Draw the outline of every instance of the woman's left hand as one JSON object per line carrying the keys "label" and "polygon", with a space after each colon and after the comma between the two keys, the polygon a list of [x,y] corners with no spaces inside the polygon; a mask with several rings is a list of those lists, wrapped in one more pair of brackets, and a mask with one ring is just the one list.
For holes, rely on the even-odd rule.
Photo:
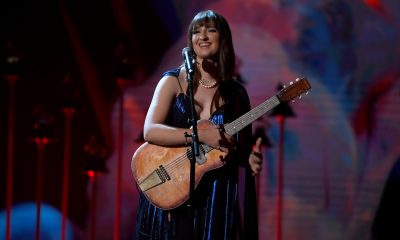
{"label": "woman's left hand", "polygon": [[261,172],[262,168],[262,163],[263,157],[261,151],[261,138],[258,138],[256,141],[255,145],[253,146],[253,150],[250,155],[249,158],[249,163],[252,171],[252,175],[255,176],[259,174]]}

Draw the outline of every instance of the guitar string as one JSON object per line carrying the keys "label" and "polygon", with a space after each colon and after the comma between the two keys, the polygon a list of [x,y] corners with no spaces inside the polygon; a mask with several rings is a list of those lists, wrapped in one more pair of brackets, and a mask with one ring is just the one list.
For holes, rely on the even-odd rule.
{"label": "guitar string", "polygon": [[[190,149],[186,154],[182,155],[170,162],[164,165],[164,168],[167,172],[169,174],[173,173],[174,170],[180,168],[185,162],[186,161],[190,159],[192,155],[192,151]],[[208,149],[205,149],[202,144],[200,147],[202,152],[208,152]],[[146,177],[137,180],[140,182],[146,178],[148,176],[144,176]]]}
{"label": "guitar string", "polygon": [[[183,155],[179,157],[168,163],[164,165],[164,170],[167,171],[168,174],[171,174],[171,169],[173,170],[176,168],[173,166],[180,166],[183,161],[181,160],[185,160],[185,156]],[[145,178],[139,179],[139,182],[141,182],[149,176],[147,175],[145,176],[143,177]],[[159,167],[155,168],[158,169],[158,168]]]}
{"label": "guitar string", "polygon": [[[188,160],[192,157],[192,151],[190,150],[186,153],[188,154],[183,155],[172,161],[168,163],[164,166],[164,169],[168,172],[166,173],[170,175],[172,174],[174,170],[181,168],[182,165]],[[211,148],[205,145],[200,145],[200,151],[205,152],[205,153],[209,152]]]}
{"label": "guitar string", "polygon": [[165,164],[164,168],[167,172],[167,173],[178,168],[182,166],[185,161],[186,159],[187,161],[187,156],[191,157],[191,151],[187,152],[187,153],[180,156],[174,160],[166,164]]}
{"label": "guitar string", "polygon": [[[241,116],[231,124],[227,124],[226,129],[225,129],[227,133],[231,133],[233,134],[239,131],[249,123],[248,119],[253,121],[257,119],[274,108],[275,107],[280,104],[280,100],[278,99],[277,95],[276,95],[268,99],[262,103],[258,106],[249,111],[248,113]],[[233,132],[232,129],[236,129]]]}
{"label": "guitar string", "polygon": [[[172,170],[177,168],[181,166],[183,165],[181,164],[185,162],[181,160],[187,160],[191,158],[192,156],[192,152],[190,149],[187,153],[179,157],[173,161],[170,162],[165,165],[165,169],[168,170]],[[201,151],[204,152],[206,151],[203,146],[204,145],[200,145]]]}
{"label": "guitar string", "polygon": [[[225,130],[228,133],[236,133],[238,131],[241,130],[243,123],[248,123],[248,119],[254,120],[258,118],[270,110],[275,106],[279,104],[279,100],[275,97],[267,100],[261,104],[257,107],[251,110],[246,114],[243,115],[233,122],[231,126],[229,123]],[[232,132],[231,131],[231,129],[236,129]],[[239,127],[241,128],[238,130],[238,126]]]}

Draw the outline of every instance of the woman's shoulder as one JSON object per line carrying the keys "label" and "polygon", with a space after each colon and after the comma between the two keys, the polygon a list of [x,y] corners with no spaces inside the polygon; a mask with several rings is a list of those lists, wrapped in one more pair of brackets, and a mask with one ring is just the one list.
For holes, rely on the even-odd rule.
{"label": "woman's shoulder", "polygon": [[228,82],[225,86],[229,92],[234,93],[247,94],[247,91],[243,82],[236,78],[233,78],[232,80]]}
{"label": "woman's shoulder", "polygon": [[178,77],[180,73],[181,69],[182,68],[177,67],[177,68],[170,69],[166,71],[162,74],[163,77],[168,76]]}
{"label": "woman's shoulder", "polygon": [[183,78],[179,75],[183,75],[182,74],[181,68],[177,67],[179,68],[175,68],[165,71],[162,75],[162,77],[160,81],[163,85],[165,84],[177,90],[177,94],[183,92],[183,88],[181,80]]}

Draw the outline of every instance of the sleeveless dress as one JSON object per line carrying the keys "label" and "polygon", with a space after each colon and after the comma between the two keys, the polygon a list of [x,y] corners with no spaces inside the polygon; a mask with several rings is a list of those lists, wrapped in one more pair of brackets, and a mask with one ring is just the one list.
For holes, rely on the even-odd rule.
{"label": "sleeveless dress", "polygon": [[[141,192],[137,214],[135,240],[148,239],[176,240],[181,239],[238,239],[238,235],[246,239],[257,239],[257,221],[254,180],[246,175],[246,186],[245,207],[243,219],[245,228],[241,228],[238,200],[238,177],[239,165],[247,161],[251,147],[251,126],[241,131],[238,135],[242,140],[244,146],[240,147],[227,164],[220,168],[206,172],[193,193],[190,207],[185,203],[178,207],[171,210],[162,210],[151,204]],[[232,108],[234,102],[226,104],[215,111],[211,116],[209,120],[217,125],[230,122],[249,110],[249,101],[245,89],[239,84],[233,84],[228,91],[237,91],[230,93],[235,104],[244,106]],[[190,128],[191,110],[189,97],[182,91],[173,101],[166,124],[177,127]],[[173,76],[178,77],[180,69],[174,69],[164,73],[164,76]],[[253,206],[250,212],[248,206]],[[236,159],[242,155],[242,159]]]}

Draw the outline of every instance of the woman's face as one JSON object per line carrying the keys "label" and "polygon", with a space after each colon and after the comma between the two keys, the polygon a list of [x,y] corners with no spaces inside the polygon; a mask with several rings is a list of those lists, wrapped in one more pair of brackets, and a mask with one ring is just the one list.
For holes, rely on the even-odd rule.
{"label": "woman's face", "polygon": [[205,59],[213,58],[218,54],[219,50],[219,39],[220,35],[217,29],[214,24],[210,23],[200,25],[196,25],[193,30],[192,37],[192,42],[194,51],[197,57],[197,61],[200,62]]}

